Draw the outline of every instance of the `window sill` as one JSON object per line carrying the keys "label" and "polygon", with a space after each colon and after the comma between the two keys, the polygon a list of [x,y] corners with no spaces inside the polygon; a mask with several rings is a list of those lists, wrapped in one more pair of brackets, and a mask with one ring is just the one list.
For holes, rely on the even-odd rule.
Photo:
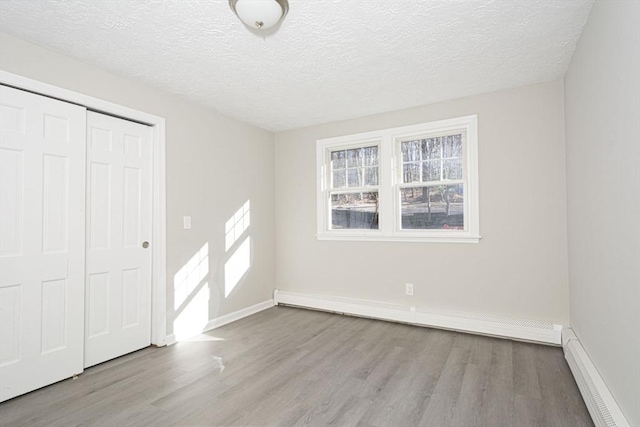
{"label": "window sill", "polygon": [[440,235],[434,236],[396,235],[392,236],[384,235],[342,234],[333,234],[327,233],[325,234],[317,234],[316,236],[317,240],[324,241],[376,241],[399,242],[433,243],[479,243],[481,236],[473,236],[469,235],[459,236],[447,236]]}

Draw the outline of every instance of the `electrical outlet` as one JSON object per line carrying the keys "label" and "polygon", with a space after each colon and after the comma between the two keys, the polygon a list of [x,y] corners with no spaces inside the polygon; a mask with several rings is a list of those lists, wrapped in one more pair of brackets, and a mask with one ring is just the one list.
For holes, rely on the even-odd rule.
{"label": "electrical outlet", "polygon": [[191,229],[191,216],[184,216],[183,219],[183,228],[186,229]]}
{"label": "electrical outlet", "polygon": [[405,285],[406,291],[406,295],[412,296],[414,293],[414,285],[411,283],[406,283]]}

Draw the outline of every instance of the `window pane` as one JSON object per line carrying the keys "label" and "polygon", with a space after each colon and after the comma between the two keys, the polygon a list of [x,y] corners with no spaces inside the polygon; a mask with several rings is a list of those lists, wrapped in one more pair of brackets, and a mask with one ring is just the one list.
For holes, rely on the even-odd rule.
{"label": "window pane", "polygon": [[332,169],[344,169],[346,166],[346,151],[342,150],[344,151],[335,151],[331,152],[331,165]]}
{"label": "window pane", "polygon": [[423,160],[436,159],[441,158],[442,152],[441,154],[442,138],[439,137],[435,138],[429,138],[422,140],[422,156]]}
{"label": "window pane", "polygon": [[363,150],[359,148],[355,149],[347,150],[347,166],[350,167],[357,167],[362,166],[363,154]]}
{"label": "window pane", "polygon": [[365,180],[364,185],[378,185],[378,168],[376,167],[369,167],[364,169],[364,176]]}
{"label": "window pane", "polygon": [[407,162],[418,161],[420,160],[420,141],[406,141],[401,143],[401,147],[403,158],[403,162]]}
{"label": "window pane", "polygon": [[361,169],[347,169],[348,187],[358,187],[362,185],[360,173]]}
{"label": "window pane", "polygon": [[401,212],[403,229],[443,229],[462,230],[464,226],[464,201],[463,184],[414,188],[407,188],[401,189]]}
{"label": "window pane", "polygon": [[331,163],[331,188],[359,187],[364,186],[377,186],[379,179],[379,172],[378,159],[379,151],[378,146],[365,147],[346,150],[330,151]]}
{"label": "window pane", "polygon": [[445,158],[449,158],[453,157],[462,158],[462,137],[461,133],[456,135],[451,135],[443,137],[444,155]]}
{"label": "window pane", "polygon": [[346,170],[342,169],[344,170],[333,171],[333,175],[332,188],[344,188],[346,185]]}
{"label": "window pane", "polygon": [[363,148],[364,154],[364,166],[374,166],[378,165],[378,148],[379,147],[376,146],[372,147],[367,147]]}
{"label": "window pane", "polygon": [[378,192],[365,192],[363,193],[335,194],[331,195],[331,219],[332,229],[378,229]]}
{"label": "window pane", "polygon": [[441,178],[441,169],[442,163],[439,159],[434,161],[427,161],[422,164],[423,172],[423,182],[434,181],[439,181]]}
{"label": "window pane", "polygon": [[462,171],[462,160],[444,160],[444,179],[452,180],[457,179],[462,179],[463,172]]}
{"label": "window pane", "polygon": [[420,182],[420,164],[416,163],[409,164],[403,164],[403,183]]}

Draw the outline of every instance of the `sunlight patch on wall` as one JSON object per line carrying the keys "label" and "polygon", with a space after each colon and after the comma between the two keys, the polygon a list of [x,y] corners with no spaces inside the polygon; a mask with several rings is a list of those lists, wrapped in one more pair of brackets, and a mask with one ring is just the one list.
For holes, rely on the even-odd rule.
{"label": "sunlight patch on wall", "polygon": [[249,200],[225,223],[225,251],[228,251],[231,247],[241,236],[247,229],[250,224],[250,201]]}
{"label": "sunlight patch on wall", "polygon": [[225,280],[225,298],[229,296],[234,289],[251,266],[251,241],[250,237],[247,237],[225,264],[224,270]]}
{"label": "sunlight patch on wall", "polygon": [[174,276],[174,309],[178,309],[187,299],[209,272],[208,252],[208,243],[205,243],[195,254]]}
{"label": "sunlight patch on wall", "polygon": [[209,321],[209,287],[207,282],[204,285],[182,311],[174,321],[174,333],[177,341],[182,341],[201,333]]}

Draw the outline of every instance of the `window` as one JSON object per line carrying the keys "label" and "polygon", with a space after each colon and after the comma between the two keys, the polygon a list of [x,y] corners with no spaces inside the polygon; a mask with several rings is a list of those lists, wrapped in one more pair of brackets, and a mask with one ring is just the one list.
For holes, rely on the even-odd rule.
{"label": "window", "polygon": [[453,242],[479,242],[477,159],[477,116],[469,116],[460,118],[327,139],[317,140],[318,192],[318,238],[328,240],[375,240]]}
{"label": "window", "polygon": [[464,137],[464,133],[458,131],[440,136],[431,136],[418,139],[400,140],[400,146],[402,169],[402,179],[399,187],[401,206],[401,229],[443,229],[464,230],[464,197],[463,162],[462,149]]}
{"label": "window", "polygon": [[331,229],[335,230],[342,229],[378,229],[378,211],[379,207],[378,198],[378,178],[379,174],[378,155],[379,149],[377,145],[363,147],[329,150],[330,182],[328,191],[331,207]]}

